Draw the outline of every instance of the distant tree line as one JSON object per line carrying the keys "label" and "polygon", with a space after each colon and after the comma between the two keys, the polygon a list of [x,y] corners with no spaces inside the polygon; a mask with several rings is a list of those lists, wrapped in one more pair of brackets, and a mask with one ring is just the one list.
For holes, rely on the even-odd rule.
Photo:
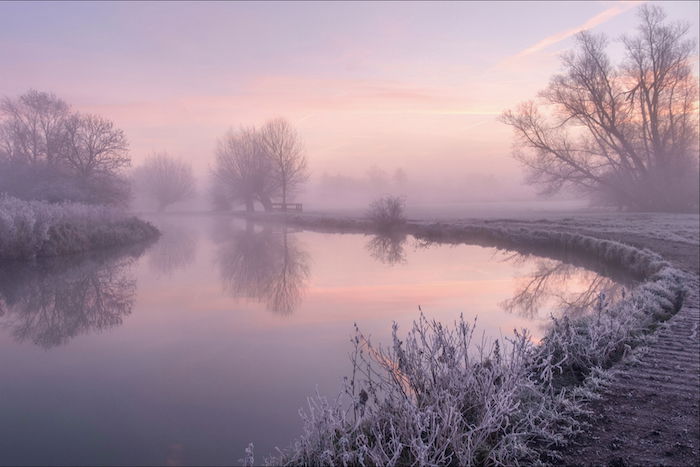
{"label": "distant tree line", "polygon": [[297,132],[286,120],[279,118],[267,122],[259,128],[252,127],[229,131],[218,143],[215,165],[212,171],[211,198],[215,208],[219,210],[226,210],[237,204],[243,204],[248,212],[254,211],[257,202],[268,212],[272,209],[273,199],[279,198],[284,206],[308,177],[307,161],[301,140]]}
{"label": "distant tree line", "polygon": [[570,186],[599,202],[634,210],[673,211],[697,210],[699,193],[698,148],[698,83],[692,69],[697,44],[687,37],[690,25],[667,22],[663,10],[655,6],[642,6],[640,10],[640,23],[636,37],[623,37],[625,57],[619,65],[613,64],[605,50],[608,42],[605,36],[584,31],[577,36],[577,48],[563,56],[563,72],[554,76],[546,89],[539,94],[539,100],[524,103],[514,111],[507,111],[502,117],[503,121],[514,128],[517,138],[517,149],[514,154],[529,170],[530,181],[540,185],[545,193],[553,193]]}
{"label": "distant tree line", "polygon": [[121,170],[130,165],[127,140],[122,130],[115,127],[113,122],[100,116],[73,111],[65,101],[49,93],[31,90],[16,98],[4,97],[0,102],[0,193],[7,193],[21,199],[35,199],[51,201],[77,201],[96,204],[125,204],[129,197],[129,185]]}

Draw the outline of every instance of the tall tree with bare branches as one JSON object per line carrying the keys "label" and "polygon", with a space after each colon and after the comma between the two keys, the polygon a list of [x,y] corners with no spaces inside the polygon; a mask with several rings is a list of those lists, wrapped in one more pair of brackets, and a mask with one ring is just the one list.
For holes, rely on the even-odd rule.
{"label": "tall tree with bare branches", "polygon": [[696,46],[695,41],[688,39],[689,25],[667,22],[662,8],[644,5],[639,10],[640,23],[636,36],[623,38],[625,60],[614,66],[605,51],[606,37],[585,31],[577,35],[577,49],[563,56],[563,72],[554,76],[546,89],[539,94],[539,100],[523,103],[514,111],[506,111],[501,120],[514,128],[517,140],[514,156],[529,169],[529,180],[543,187],[543,193],[554,193],[565,187],[572,187],[589,195],[596,201],[636,210],[680,211],[698,208],[698,95],[697,78],[692,71],[692,57]]}
{"label": "tall tree with bare branches", "polygon": [[44,163],[52,165],[60,161],[65,141],[65,123],[69,115],[70,108],[66,102],[50,93],[37,91],[33,89],[15,99],[4,97],[0,102],[0,116],[3,120],[0,124],[0,152],[5,158],[16,162],[33,163]]}
{"label": "tall tree with bare branches", "polygon": [[278,118],[266,122],[260,130],[260,140],[266,153],[271,161],[280,188],[283,208],[286,209],[287,198],[308,178],[308,170],[306,158],[301,140],[297,132],[286,119]]}
{"label": "tall tree with bare branches", "polygon": [[128,154],[128,143],[123,131],[115,127],[112,121],[96,115],[82,114],[75,113],[66,121],[67,148],[63,155],[65,164],[69,167],[78,175],[84,178],[89,178],[95,174],[106,173],[112,173],[130,165],[130,158]]}

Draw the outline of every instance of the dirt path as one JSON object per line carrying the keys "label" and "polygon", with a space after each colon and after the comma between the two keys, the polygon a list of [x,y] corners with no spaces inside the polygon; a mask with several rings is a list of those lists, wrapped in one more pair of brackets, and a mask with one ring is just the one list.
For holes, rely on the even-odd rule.
{"label": "dirt path", "polygon": [[688,293],[683,308],[657,331],[655,340],[635,363],[626,363],[617,368],[611,384],[605,389],[600,400],[592,402],[589,407],[593,414],[589,420],[591,427],[566,450],[564,460],[567,465],[614,466],[691,466],[700,463],[700,307],[698,266],[700,246],[695,238],[663,240],[663,231],[656,230],[651,234],[643,231],[623,233],[604,228],[598,229],[585,224],[573,225],[569,222],[561,223],[554,220],[538,226],[539,222],[495,221],[510,226],[526,224],[531,228],[544,228],[574,232],[619,241],[655,251],[689,274]]}
{"label": "dirt path", "polygon": [[657,339],[640,358],[638,362],[624,364],[617,371],[610,386],[604,391],[602,399],[591,403],[589,407],[595,415],[589,421],[593,426],[573,444],[565,456],[566,463],[572,465],[609,465],[622,466],[653,465],[686,466],[697,465],[700,454],[700,420],[699,415],[700,387],[700,311],[698,307],[698,284],[696,276],[685,305],[657,334]]}

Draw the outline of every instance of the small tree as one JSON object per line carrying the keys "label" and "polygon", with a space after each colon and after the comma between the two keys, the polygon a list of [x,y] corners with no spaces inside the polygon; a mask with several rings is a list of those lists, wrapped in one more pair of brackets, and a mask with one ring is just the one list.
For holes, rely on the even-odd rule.
{"label": "small tree", "polygon": [[605,52],[607,41],[604,36],[582,31],[577,37],[577,49],[563,56],[564,72],[554,76],[549,85],[539,96],[540,101],[523,103],[516,111],[505,111],[501,120],[514,128],[519,143],[513,155],[529,169],[530,181],[541,185],[546,193],[554,193],[565,187],[573,187],[599,201],[632,209],[677,211],[698,208],[698,94],[697,79],[690,70],[695,42],[686,38],[689,26],[677,23],[666,23],[663,11],[658,6],[640,8],[640,23],[638,36],[623,38],[627,58],[620,65],[614,66]]}
{"label": "small tree", "polygon": [[396,196],[385,196],[370,203],[366,217],[376,226],[379,231],[384,232],[392,231],[405,225],[406,221],[404,212],[405,206],[405,201],[402,197]]}
{"label": "small tree", "polygon": [[171,204],[192,198],[195,193],[195,180],[192,167],[189,163],[174,158],[164,153],[155,153],[148,157],[143,166],[139,168],[137,178],[145,193],[157,203],[159,211],[163,211]]}
{"label": "small tree", "polygon": [[260,140],[263,147],[272,164],[281,193],[283,209],[286,209],[287,197],[297,189],[299,185],[308,179],[308,167],[301,140],[295,129],[285,119],[277,118],[266,123],[260,130]]}

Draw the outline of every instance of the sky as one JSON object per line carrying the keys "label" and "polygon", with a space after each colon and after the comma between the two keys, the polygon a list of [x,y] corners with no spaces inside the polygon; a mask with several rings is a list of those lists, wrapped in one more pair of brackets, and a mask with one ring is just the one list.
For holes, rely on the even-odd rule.
{"label": "sky", "polygon": [[[374,164],[390,172],[402,166],[410,179],[458,181],[468,174],[497,174],[502,185],[520,185],[523,170],[511,157],[512,131],[497,120],[501,112],[535,96],[559,68],[559,54],[572,47],[574,33],[586,29],[607,34],[613,39],[635,30],[637,2],[601,2],[266,2],[40,3],[0,2],[0,95],[17,96],[31,88],[56,93],[78,110],[100,114],[111,119],[127,133],[135,166],[154,150],[191,160],[197,172],[203,175],[213,162],[216,140],[232,127],[262,124],[267,118],[286,117],[302,135],[313,176],[340,173],[358,177]],[[696,38],[700,2],[661,2],[670,19],[688,21]],[[620,54],[620,44],[612,43],[611,53]]]}

